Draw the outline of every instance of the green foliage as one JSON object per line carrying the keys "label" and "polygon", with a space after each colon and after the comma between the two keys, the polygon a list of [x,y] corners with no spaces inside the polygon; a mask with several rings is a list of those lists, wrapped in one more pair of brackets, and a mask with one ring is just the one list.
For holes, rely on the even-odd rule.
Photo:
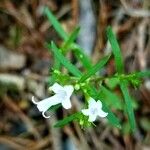
{"label": "green foliage", "polygon": [[111,45],[113,54],[115,58],[115,61],[116,69],[119,74],[123,73],[124,68],[123,61],[120,48],[118,43],[117,40],[117,39],[114,33],[113,32],[111,27],[109,26],[106,31],[107,37]]}
{"label": "green foliage", "polygon": [[[51,49],[55,56],[60,62],[61,63],[65,66],[68,70],[69,71],[75,76],[77,77],[81,77],[82,75],[82,73],[72,64],[66,59],[56,46],[52,41],[51,46],[47,45],[48,48],[53,48]],[[111,112],[107,106],[106,107],[104,103],[104,110],[109,113],[108,115],[108,119],[111,124],[115,126],[120,127],[120,125],[119,121],[115,115]],[[98,94],[95,88],[91,86],[88,87],[90,92],[89,92],[91,96],[98,98]]]}
{"label": "green foliage", "polygon": [[[70,35],[66,33],[59,22],[50,10],[46,7],[44,12],[48,19],[55,29],[60,37],[62,38],[63,42],[62,46],[59,49],[54,42],[49,43],[51,44],[46,44],[46,46],[54,55],[54,65],[52,75],[50,79],[50,84],[51,84],[57,81],[63,84],[70,84],[74,85],[76,91],[80,90],[83,93],[85,97],[91,97],[97,100],[101,100],[103,104],[103,110],[108,113],[107,119],[109,123],[116,127],[121,128],[120,119],[116,117],[116,115],[110,110],[118,110],[127,113],[128,118],[129,122],[123,122],[123,133],[129,133],[130,131],[134,132],[136,128],[136,124],[134,115],[133,104],[133,100],[129,94],[128,85],[130,84],[137,88],[141,83],[141,78],[150,76],[150,71],[137,72],[128,74],[124,74],[124,66],[120,48],[115,35],[113,32],[111,27],[108,27],[106,31],[107,37],[109,41],[112,48],[112,55],[113,53],[116,68],[116,72],[113,76],[109,77],[102,77],[95,73],[100,71],[107,63],[109,61],[110,55],[106,56],[98,61],[94,66],[88,56],[85,55],[82,48],[74,42],[76,39],[79,32],[79,27],[75,28]],[[81,126],[87,127],[93,125],[88,122],[88,117],[83,115],[81,112],[78,112],[66,117],[55,124],[55,127],[61,127],[75,120],[78,121]],[[82,66],[80,70],[65,57],[65,53],[70,52],[70,50],[75,57],[81,62]],[[119,85],[123,97],[120,96],[113,91]],[[70,74],[62,74],[61,71],[62,67],[65,67]],[[51,108],[51,111],[55,111],[59,106]],[[122,101],[123,98],[125,102]],[[87,100],[86,103],[87,105]]]}
{"label": "green foliage", "polygon": [[84,74],[79,81],[79,82],[83,82],[87,79],[89,78],[101,69],[103,68],[101,67],[105,67],[104,66],[108,61],[110,57],[110,55],[109,55],[107,56],[106,56],[103,58],[96,64],[90,69],[87,71],[88,72]]}
{"label": "green foliage", "polygon": [[61,107],[61,104],[58,104],[49,108],[49,111],[54,112],[59,108]]}
{"label": "green foliage", "polygon": [[[71,37],[71,39],[75,40],[73,38],[75,37],[78,32],[79,29],[75,30],[74,31],[71,35],[70,38],[69,38],[67,34],[64,30],[61,25],[57,19],[50,10],[46,7],[45,8],[44,13],[47,17],[49,21],[53,26],[61,38],[65,41],[71,41],[70,39]],[[71,45],[68,45],[68,49],[72,49],[75,53],[75,56],[83,63],[84,67],[86,67],[90,68],[92,66],[90,65],[91,63],[89,59],[83,52],[84,50],[78,45],[74,43],[71,43]]]}
{"label": "green foliage", "polygon": [[111,78],[106,80],[106,84],[109,88],[113,90],[115,88],[119,85],[119,79],[115,77],[113,78]]}
{"label": "green foliage", "polygon": [[125,100],[126,108],[128,116],[130,122],[131,130],[134,131],[135,131],[136,126],[134,114],[133,110],[131,97],[130,97],[128,89],[128,85],[126,81],[122,81],[121,83],[120,81],[120,87],[123,94]]}
{"label": "green foliage", "polygon": [[92,67],[91,64],[91,62],[89,58],[88,59],[88,55],[87,57],[83,52],[84,50],[78,45],[73,43],[70,47],[73,51],[77,59],[79,59],[85,68],[88,69]]}
{"label": "green foliage", "polygon": [[[108,27],[106,33],[107,31],[107,36],[112,48],[112,50],[115,60],[116,69],[119,74],[122,74],[124,72],[124,68],[123,61],[120,48],[115,35],[113,32],[111,27]],[[121,79],[120,83],[120,87],[123,94],[126,106],[128,116],[132,132],[133,131],[135,131],[135,119],[133,109],[131,102],[131,98],[128,91],[128,85],[126,81],[122,80]],[[138,82],[133,79],[131,81],[133,85],[137,86],[138,84]],[[122,75],[121,78],[122,79]]]}
{"label": "green foliage", "polygon": [[53,26],[58,33],[60,37],[64,40],[66,40],[68,36],[62,27],[59,22],[56,18],[48,8],[49,7],[45,7],[44,12],[44,13],[47,17],[50,22],[50,24],[51,22]]}
{"label": "green foliage", "polygon": [[[54,71],[51,76],[49,78],[48,83],[50,87],[52,85],[52,83],[53,85],[56,80],[57,79],[54,73]],[[60,68],[60,62],[58,61],[56,57],[54,57],[54,61],[53,70],[59,70]],[[51,69],[50,70],[51,72]]]}
{"label": "green foliage", "polygon": [[54,126],[55,127],[62,127],[74,120],[80,119],[79,118],[79,117],[81,113],[80,112],[76,112],[78,113],[75,113],[69,116],[64,118],[64,119],[57,122]]}
{"label": "green foliage", "polygon": [[129,122],[125,122],[124,124],[123,122],[123,126],[122,124],[123,128],[122,132],[125,136],[126,135],[130,134],[130,126]]}
{"label": "green foliage", "polygon": [[137,72],[134,74],[137,78],[150,77],[150,71],[140,71],[142,72]]}
{"label": "green foliage", "polygon": [[61,61],[59,62],[61,63],[74,75],[78,77],[82,76],[81,75],[81,72],[72,64],[67,60],[59,50],[54,43],[55,42],[51,42],[51,46],[47,45],[48,48],[52,48],[51,49],[55,55],[55,58],[56,56],[57,60]]}
{"label": "green foliage", "polygon": [[60,48],[62,49],[64,53],[66,53],[68,49],[69,49],[71,45],[77,37],[78,33],[79,33],[80,29],[79,27],[75,28],[74,30],[63,44],[64,45]]}
{"label": "green foliage", "polygon": [[102,101],[105,100],[104,103],[107,103],[108,106],[111,107],[116,110],[116,109],[121,110],[123,109],[123,105],[122,100],[118,95],[111,91],[107,88],[103,86],[101,86],[99,92],[99,96]]}

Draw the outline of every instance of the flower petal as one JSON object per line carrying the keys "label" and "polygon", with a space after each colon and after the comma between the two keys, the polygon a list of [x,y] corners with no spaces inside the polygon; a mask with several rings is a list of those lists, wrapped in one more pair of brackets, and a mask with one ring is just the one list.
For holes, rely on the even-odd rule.
{"label": "flower petal", "polygon": [[60,96],[58,94],[53,96],[40,101],[40,102],[37,103],[37,107],[39,110],[40,111],[44,111],[44,112],[50,108],[51,106],[61,103],[61,99],[62,100]]}
{"label": "flower petal", "polygon": [[102,109],[102,103],[99,99],[97,102],[97,107],[98,109]]}
{"label": "flower petal", "polygon": [[39,103],[35,101],[35,97],[33,95],[32,97],[32,102],[37,105]]}
{"label": "flower petal", "polygon": [[43,110],[42,115],[44,118],[50,118],[50,116],[46,116],[44,111]]}
{"label": "flower petal", "polygon": [[65,88],[64,89],[67,94],[67,98],[70,98],[74,90],[73,86],[71,85],[67,85],[63,87]]}
{"label": "flower petal", "polygon": [[107,116],[109,114],[105,112],[101,109],[99,109],[98,112],[98,116],[103,118]]}
{"label": "flower petal", "polygon": [[89,108],[97,108],[97,103],[94,99],[90,97],[89,102],[88,100]]}
{"label": "flower petal", "polygon": [[72,105],[71,104],[70,99],[66,98],[67,99],[63,99],[61,103],[62,103],[62,106],[66,109],[70,109]]}
{"label": "flower petal", "polygon": [[64,99],[62,99],[62,106],[66,109],[67,109],[71,108],[72,104],[71,106],[70,98],[74,89],[72,85],[67,85],[65,86],[64,87],[64,91],[66,94],[67,95],[63,96],[65,94],[61,93],[61,95],[62,95]]}
{"label": "flower petal", "polygon": [[82,113],[87,116],[89,115],[89,109],[85,109],[81,110]]}
{"label": "flower petal", "polygon": [[88,121],[90,122],[94,122],[96,119],[97,115],[90,115]]}
{"label": "flower petal", "polygon": [[51,90],[56,93],[61,93],[59,92],[65,89],[60,85],[57,83],[53,84],[50,88],[50,90]]}

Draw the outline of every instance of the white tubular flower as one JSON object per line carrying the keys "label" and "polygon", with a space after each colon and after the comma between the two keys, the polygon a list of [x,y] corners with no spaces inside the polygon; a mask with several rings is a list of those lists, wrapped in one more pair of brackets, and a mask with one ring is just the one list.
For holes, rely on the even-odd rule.
{"label": "white tubular flower", "polygon": [[92,98],[90,98],[88,104],[89,104],[88,109],[85,109],[81,110],[84,115],[89,116],[89,117],[88,121],[91,122],[95,121],[97,116],[102,117],[102,118],[107,116],[109,114],[105,112],[102,110],[102,104],[100,100],[97,101],[97,102]]}
{"label": "white tubular flower", "polygon": [[46,116],[45,113],[50,107],[55,105],[61,103],[64,108],[67,109],[71,108],[71,105],[70,98],[72,94],[74,89],[72,85],[68,85],[64,86],[64,87],[60,85],[57,83],[54,84],[54,85],[49,88],[55,93],[55,95],[40,101],[41,102],[36,102],[33,96],[32,98],[32,102],[37,105],[37,107],[42,114],[44,118],[48,118],[51,116]]}

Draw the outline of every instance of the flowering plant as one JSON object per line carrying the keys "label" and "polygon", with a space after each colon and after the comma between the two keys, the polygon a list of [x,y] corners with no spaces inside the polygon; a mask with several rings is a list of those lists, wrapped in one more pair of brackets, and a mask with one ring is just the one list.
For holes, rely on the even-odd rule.
{"label": "flowering plant", "polygon": [[[120,119],[111,110],[120,110],[126,114],[127,114],[130,125],[131,131],[135,131],[136,127],[135,119],[134,115],[135,103],[129,93],[128,86],[132,85],[137,88],[140,84],[141,78],[146,76],[150,76],[150,71],[136,72],[128,74],[125,74],[123,61],[120,48],[115,35],[113,32],[111,27],[106,28],[106,33],[107,37],[112,49],[112,54],[109,54],[100,59],[96,64],[92,64],[90,58],[83,53],[82,48],[74,42],[79,32],[79,28],[75,28],[73,32],[69,35],[65,32],[59,22],[47,7],[44,12],[55,29],[59,35],[63,40],[63,44],[58,48],[54,42],[48,43],[47,42],[46,46],[54,56],[54,64],[49,81],[50,89],[56,94],[39,102],[36,102],[33,97],[32,102],[37,105],[37,107],[42,113],[45,118],[51,117],[45,115],[45,112],[53,106],[60,104],[66,109],[71,109],[72,104],[70,99],[72,94],[76,92],[81,91],[85,97],[85,104],[81,110],[57,122],[54,126],[57,127],[61,127],[75,120],[77,121],[84,127],[93,125],[93,122],[100,117],[102,118],[106,117],[109,123],[119,128],[122,127]],[[113,56],[114,58],[116,69],[116,73],[111,76],[102,76],[98,74],[100,71],[108,62]],[[76,60],[81,62],[83,68],[77,68],[75,62],[74,64],[65,57],[70,50],[76,58]],[[122,96],[118,96],[114,91],[114,88],[118,86],[122,92]],[[61,72],[63,67],[67,69],[66,73]],[[120,100],[124,98],[124,102]]]}
{"label": "flowering plant", "polygon": [[34,97],[32,97],[32,102],[38,106],[36,107],[40,110],[38,111],[42,111],[42,113],[43,117],[48,118],[51,116],[45,116],[45,112],[51,107],[61,103],[64,108],[67,109],[71,108],[70,96],[71,96],[74,89],[73,90],[73,86],[69,85],[67,85],[63,87],[57,83],[54,84],[54,85],[49,88],[54,92],[55,92],[55,95],[45,99],[39,102],[36,102],[34,99]]}

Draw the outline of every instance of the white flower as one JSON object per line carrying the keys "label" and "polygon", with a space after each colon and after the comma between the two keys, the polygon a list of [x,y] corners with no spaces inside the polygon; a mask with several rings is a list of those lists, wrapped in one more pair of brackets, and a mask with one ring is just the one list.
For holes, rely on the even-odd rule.
{"label": "white flower", "polygon": [[89,106],[88,105],[88,109],[83,109],[82,112],[84,115],[89,116],[89,117],[88,121],[91,122],[95,121],[97,116],[102,117],[102,118],[107,116],[109,114],[105,112],[102,110],[102,104],[100,100],[97,101],[97,102],[92,98],[90,98],[88,102]]}
{"label": "white flower", "polygon": [[70,98],[72,94],[74,89],[72,85],[68,85],[64,86],[64,87],[60,85],[57,83],[54,84],[54,85],[49,88],[55,93],[55,95],[40,101],[41,102],[36,102],[33,96],[32,98],[32,102],[37,105],[37,109],[38,108],[40,112],[42,112],[43,117],[48,118],[51,116],[46,116],[45,113],[50,107],[55,105],[61,103],[64,108],[67,109],[71,108],[71,105]]}

